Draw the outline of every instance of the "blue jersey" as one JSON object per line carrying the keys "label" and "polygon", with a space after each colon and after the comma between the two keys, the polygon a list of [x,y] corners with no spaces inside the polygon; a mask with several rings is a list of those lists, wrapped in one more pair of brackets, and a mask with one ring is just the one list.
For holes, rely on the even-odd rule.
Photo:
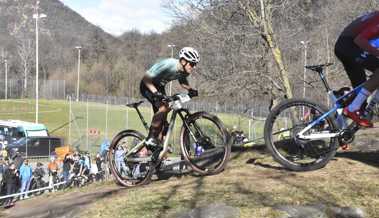
{"label": "blue jersey", "polygon": [[167,84],[169,82],[174,80],[178,80],[182,84],[188,84],[188,82],[186,78],[189,74],[188,74],[181,70],[182,67],[181,67],[178,59],[170,58],[166,59],[164,59],[160,61],[155,64],[148,70],[147,69],[146,75],[152,79],[153,80],[153,84],[163,86]]}

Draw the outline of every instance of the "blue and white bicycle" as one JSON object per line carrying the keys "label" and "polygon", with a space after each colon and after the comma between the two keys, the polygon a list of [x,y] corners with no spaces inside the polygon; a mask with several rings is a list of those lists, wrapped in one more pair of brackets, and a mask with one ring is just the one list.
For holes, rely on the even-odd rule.
{"label": "blue and white bicycle", "polygon": [[274,159],[286,168],[296,171],[306,171],[315,170],[324,167],[334,156],[338,148],[353,141],[355,133],[360,129],[359,125],[344,117],[342,113],[343,108],[350,103],[353,97],[360,91],[361,85],[352,90],[346,89],[342,89],[338,91],[334,91],[330,88],[324,75],[324,68],[331,65],[330,63],[320,65],[306,66],[307,69],[317,72],[334,106],[330,109],[323,105],[306,99],[297,98],[291,99],[286,99],[273,108],[266,120],[264,132],[265,142]]}

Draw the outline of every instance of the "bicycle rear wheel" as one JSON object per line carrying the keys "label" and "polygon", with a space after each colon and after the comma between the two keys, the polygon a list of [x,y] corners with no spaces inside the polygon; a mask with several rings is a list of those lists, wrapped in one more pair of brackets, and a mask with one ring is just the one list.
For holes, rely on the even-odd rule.
{"label": "bicycle rear wheel", "polygon": [[149,153],[145,146],[127,156],[126,154],[137,145],[142,142],[145,137],[140,133],[136,131],[132,130],[126,130],[121,132],[117,135],[113,139],[109,149],[108,156],[109,163],[111,172],[115,179],[118,184],[123,186],[128,187],[136,186],[145,184],[149,182],[153,172],[153,165],[149,158]]}
{"label": "bicycle rear wheel", "polygon": [[189,116],[187,120],[188,127],[184,124],[181,131],[181,148],[183,156],[186,161],[191,167],[193,170],[201,175],[205,175],[216,174],[222,171],[226,165],[230,155],[230,150],[229,135],[223,124],[216,116],[203,112],[199,112]]}
{"label": "bicycle rear wheel", "polygon": [[[305,128],[309,124],[328,111],[325,107],[304,99],[289,99],[282,102],[273,109],[266,120],[264,130],[265,142],[268,149],[271,153],[274,159],[282,165],[287,168],[294,171],[309,171],[319,169],[325,166],[335,154],[337,149],[338,138],[301,139],[296,135]],[[334,133],[338,131],[332,115],[329,115],[303,134],[305,135],[320,134]]]}

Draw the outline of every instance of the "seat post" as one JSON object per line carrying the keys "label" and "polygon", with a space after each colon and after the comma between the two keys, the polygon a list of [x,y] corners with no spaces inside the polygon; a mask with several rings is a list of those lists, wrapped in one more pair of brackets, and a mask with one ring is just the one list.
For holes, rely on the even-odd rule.
{"label": "seat post", "polygon": [[325,77],[324,72],[324,68],[322,68],[318,71],[317,71],[320,77],[322,82],[323,82],[324,86],[325,87],[327,92],[331,91],[331,89]]}
{"label": "seat post", "polygon": [[134,108],[136,109],[137,113],[138,114],[140,118],[142,123],[146,130],[149,130],[149,127],[142,114],[139,109],[137,105],[135,105]]}

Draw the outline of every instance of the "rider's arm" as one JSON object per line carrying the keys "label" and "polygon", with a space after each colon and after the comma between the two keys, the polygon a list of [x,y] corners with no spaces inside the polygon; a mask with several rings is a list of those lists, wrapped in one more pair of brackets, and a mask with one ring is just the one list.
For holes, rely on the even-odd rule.
{"label": "rider's arm", "polygon": [[187,90],[193,89],[190,87],[192,86],[190,86],[188,81],[186,77],[185,77],[178,79],[179,83],[181,86],[183,88]]}
{"label": "rider's arm", "polygon": [[371,45],[369,41],[370,39],[379,37],[379,25],[375,25],[362,31],[360,34],[355,37],[354,42],[357,45],[364,50],[377,57],[379,57],[379,50]]}

